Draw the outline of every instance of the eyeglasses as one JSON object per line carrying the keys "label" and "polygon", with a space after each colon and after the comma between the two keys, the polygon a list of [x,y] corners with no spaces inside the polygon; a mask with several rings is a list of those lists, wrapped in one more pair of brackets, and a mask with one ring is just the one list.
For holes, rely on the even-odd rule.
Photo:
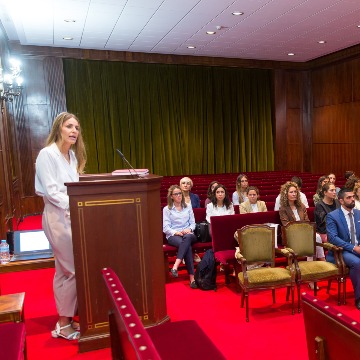
{"label": "eyeglasses", "polygon": [[189,182],[181,182],[181,184],[191,185],[191,183]]}
{"label": "eyeglasses", "polygon": [[173,196],[180,196],[183,194],[180,192],[176,193],[172,193]]}

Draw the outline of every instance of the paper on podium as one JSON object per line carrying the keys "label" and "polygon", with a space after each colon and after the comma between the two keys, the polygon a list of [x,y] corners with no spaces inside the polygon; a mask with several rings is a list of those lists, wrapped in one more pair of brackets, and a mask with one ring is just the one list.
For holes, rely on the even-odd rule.
{"label": "paper on podium", "polygon": [[143,177],[149,174],[149,170],[147,169],[121,169],[117,170],[112,171],[112,175],[121,176],[127,176],[131,174],[134,175],[138,174],[139,176]]}

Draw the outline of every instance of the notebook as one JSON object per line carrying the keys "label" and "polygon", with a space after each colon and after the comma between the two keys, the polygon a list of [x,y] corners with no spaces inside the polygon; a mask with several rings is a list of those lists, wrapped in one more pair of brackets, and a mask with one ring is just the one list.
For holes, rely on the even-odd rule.
{"label": "notebook", "polygon": [[36,259],[49,258],[53,257],[53,252],[50,244],[43,230],[35,230],[31,231],[14,231],[14,255],[11,261],[32,260]]}

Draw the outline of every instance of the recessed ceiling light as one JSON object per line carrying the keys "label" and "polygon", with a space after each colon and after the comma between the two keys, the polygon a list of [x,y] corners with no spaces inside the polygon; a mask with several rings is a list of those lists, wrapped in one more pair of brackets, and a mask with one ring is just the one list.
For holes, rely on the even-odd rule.
{"label": "recessed ceiling light", "polygon": [[360,28],[360,25],[357,25],[358,28]]}
{"label": "recessed ceiling light", "polygon": [[211,35],[213,35],[217,33],[214,31],[207,31],[206,34]]}
{"label": "recessed ceiling light", "polygon": [[244,13],[243,12],[235,11],[231,13],[233,14],[231,15],[240,16],[238,15],[243,15]]}
{"label": "recessed ceiling light", "polygon": [[73,40],[73,37],[63,37],[63,40]]}
{"label": "recessed ceiling light", "polygon": [[73,22],[73,23],[77,21],[73,19],[64,19],[65,22]]}
{"label": "recessed ceiling light", "polygon": [[286,55],[290,56],[294,56],[296,54],[294,53],[289,53]]}
{"label": "recessed ceiling light", "polygon": [[325,40],[321,40],[317,42],[320,44],[324,44],[327,42]]}
{"label": "recessed ceiling light", "polygon": [[191,46],[187,46],[188,49],[195,49],[197,47],[193,46],[189,45]]}

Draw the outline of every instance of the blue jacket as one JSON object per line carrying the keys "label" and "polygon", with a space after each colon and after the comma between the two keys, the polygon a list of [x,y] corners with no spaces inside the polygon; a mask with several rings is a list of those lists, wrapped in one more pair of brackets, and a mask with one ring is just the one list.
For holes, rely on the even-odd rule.
{"label": "blue jacket", "polygon": [[192,208],[200,208],[200,201],[199,196],[195,194],[190,192],[190,198],[192,206]]}
{"label": "blue jacket", "polygon": [[[328,236],[328,241],[334,245],[340,247],[345,251],[353,252],[354,245],[351,243],[350,234],[344,214],[341,207],[329,213],[326,218],[326,228]],[[354,209],[354,223],[356,232],[356,236],[359,246],[360,244],[360,210]],[[326,259],[334,263],[334,258],[333,254],[330,250]]]}

